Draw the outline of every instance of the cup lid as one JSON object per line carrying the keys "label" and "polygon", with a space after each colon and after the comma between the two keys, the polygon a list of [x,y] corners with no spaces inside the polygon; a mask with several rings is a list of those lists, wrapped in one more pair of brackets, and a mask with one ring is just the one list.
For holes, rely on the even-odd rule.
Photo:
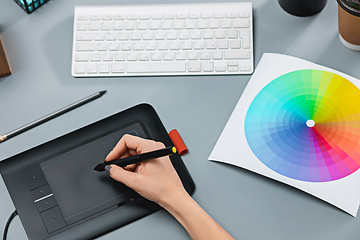
{"label": "cup lid", "polygon": [[358,16],[360,17],[360,0],[337,0],[338,3],[344,10],[353,15]]}

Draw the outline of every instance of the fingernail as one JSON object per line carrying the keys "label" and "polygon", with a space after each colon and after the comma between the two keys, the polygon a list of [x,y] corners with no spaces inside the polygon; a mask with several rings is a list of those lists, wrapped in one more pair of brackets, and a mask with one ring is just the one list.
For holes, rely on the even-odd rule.
{"label": "fingernail", "polygon": [[106,165],[105,168],[105,170],[109,175],[110,173],[111,166],[110,165]]}

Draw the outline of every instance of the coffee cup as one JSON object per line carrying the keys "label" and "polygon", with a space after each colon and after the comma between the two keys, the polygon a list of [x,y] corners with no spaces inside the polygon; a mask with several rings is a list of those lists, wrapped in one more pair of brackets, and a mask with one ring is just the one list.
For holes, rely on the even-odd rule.
{"label": "coffee cup", "polygon": [[338,4],[338,22],[339,34],[341,42],[347,47],[353,50],[360,51],[360,0],[337,0]]}

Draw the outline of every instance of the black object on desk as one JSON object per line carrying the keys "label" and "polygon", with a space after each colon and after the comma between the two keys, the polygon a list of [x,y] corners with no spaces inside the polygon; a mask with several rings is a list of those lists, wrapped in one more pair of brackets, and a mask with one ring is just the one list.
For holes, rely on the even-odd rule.
{"label": "black object on desk", "polygon": [[325,6],[327,2],[327,0],[278,0],[281,7],[287,12],[293,15],[303,17],[310,16],[320,12]]}
{"label": "black object on desk", "polygon": [[[145,216],[159,209],[158,205],[143,198],[124,185],[113,180],[108,175],[100,174],[94,171],[93,167],[108,154],[124,134],[132,134],[141,137],[163,142],[167,146],[173,145],[164,127],[155,111],[150,105],[141,104],[80,129],[0,162],[0,171],[29,239],[91,239]],[[192,195],[195,188],[194,184],[178,153],[169,157],[175,169],[179,175],[186,190]]]}
{"label": "black object on desk", "polygon": [[25,12],[29,14],[31,13],[50,0],[14,0]]}

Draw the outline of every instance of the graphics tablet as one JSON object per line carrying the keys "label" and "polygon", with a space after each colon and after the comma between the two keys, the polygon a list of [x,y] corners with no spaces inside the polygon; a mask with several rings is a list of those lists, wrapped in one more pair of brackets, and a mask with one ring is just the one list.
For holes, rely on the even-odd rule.
{"label": "graphics tablet", "polygon": [[[147,215],[159,209],[158,205],[146,200],[122,184],[115,181],[105,173],[94,172],[93,168],[104,159],[124,134],[130,134],[145,138],[163,142],[167,146],[173,145],[164,127],[155,111],[150,105],[141,104],[87,126],[0,162],[0,171],[29,239],[89,239],[103,234]],[[180,156],[177,154],[169,156],[186,189],[192,195],[195,186]]]}

